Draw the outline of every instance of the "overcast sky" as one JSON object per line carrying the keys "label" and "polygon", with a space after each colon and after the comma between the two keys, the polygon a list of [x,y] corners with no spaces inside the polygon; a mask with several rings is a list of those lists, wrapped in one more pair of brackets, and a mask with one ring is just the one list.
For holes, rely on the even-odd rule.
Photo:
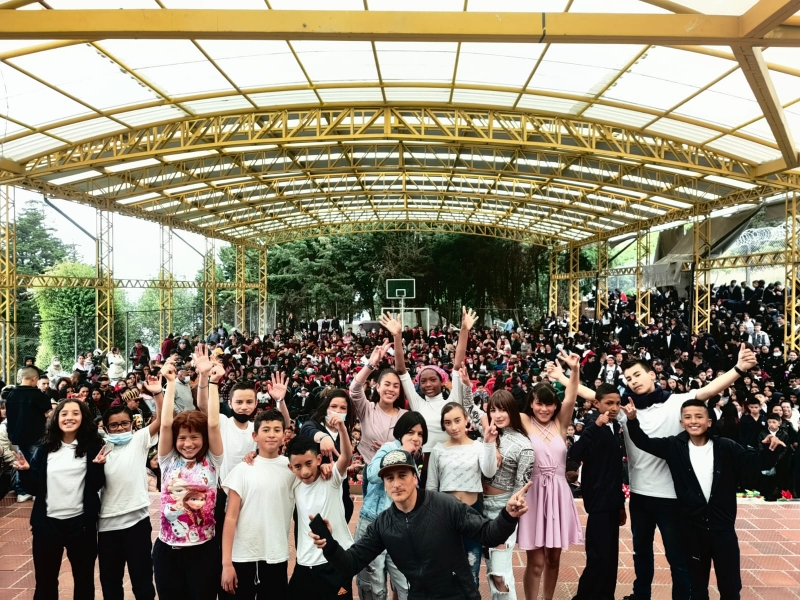
{"label": "overcast sky", "polygon": [[[156,223],[114,214],[113,259],[113,273],[115,278],[157,278],[160,266],[159,227]],[[75,226],[47,205],[43,205],[48,220],[58,237],[67,243],[75,245],[80,262],[95,265],[95,243]],[[173,235],[173,248],[174,278],[180,280],[191,280],[203,266],[202,257]],[[93,208],[73,202],[60,200],[50,201],[91,233],[95,234],[96,212]],[[24,189],[16,188],[16,209],[19,214],[30,201],[41,201],[41,195]],[[205,238],[193,233],[177,230],[178,234],[201,253],[205,251]],[[128,297],[133,301],[141,295],[142,290],[125,290]],[[217,250],[228,243],[217,241]]]}

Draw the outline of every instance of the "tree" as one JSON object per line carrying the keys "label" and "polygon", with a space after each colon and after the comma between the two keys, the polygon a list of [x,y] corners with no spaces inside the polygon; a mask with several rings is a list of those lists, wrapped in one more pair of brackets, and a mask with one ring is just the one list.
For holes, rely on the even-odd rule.
{"label": "tree", "polygon": [[[136,339],[141,339],[144,344],[151,348],[158,349],[161,343],[160,328],[160,290],[156,288],[147,288],[128,313],[128,329],[129,345]],[[191,334],[202,334],[202,309],[198,316],[196,304],[196,296],[192,291],[181,288],[173,289],[173,333],[181,333],[185,331]],[[123,340],[117,339],[117,345],[123,344]],[[127,347],[126,352],[131,349]]]}

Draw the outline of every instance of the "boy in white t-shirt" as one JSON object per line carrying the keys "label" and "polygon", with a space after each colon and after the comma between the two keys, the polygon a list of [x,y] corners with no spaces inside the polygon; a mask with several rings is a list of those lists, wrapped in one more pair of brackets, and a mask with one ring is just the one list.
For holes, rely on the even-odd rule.
{"label": "boy in white t-shirt", "polygon": [[289,553],[288,539],[295,501],[294,494],[301,481],[293,475],[287,458],[279,454],[285,427],[284,417],[277,409],[261,412],[255,419],[253,437],[259,449],[252,466],[242,463],[234,467],[223,482],[223,489],[229,497],[222,540],[222,588],[234,597],[250,599],[267,597],[284,598],[288,587],[287,577]]}
{"label": "boy in white t-shirt", "polygon": [[340,453],[330,480],[324,480],[320,474],[321,457],[319,445],[307,436],[297,436],[288,446],[289,467],[301,483],[295,490],[298,518],[297,563],[289,584],[288,598],[312,598],[320,600],[352,600],[352,581],[328,564],[321,549],[316,547],[310,537],[310,520],[318,514],[330,523],[333,537],[346,550],[353,542],[346,520],[341,488],[352,456],[352,446],[344,421],[334,413],[328,417],[328,427],[339,431]]}

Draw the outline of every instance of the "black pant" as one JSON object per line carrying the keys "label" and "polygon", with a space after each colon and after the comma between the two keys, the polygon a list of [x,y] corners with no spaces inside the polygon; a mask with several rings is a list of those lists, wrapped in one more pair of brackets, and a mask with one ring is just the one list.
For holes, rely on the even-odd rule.
{"label": "black pant", "polygon": [[656,526],[660,530],[666,557],[671,568],[672,582],[672,600],[685,600],[690,597],[690,582],[684,553],[682,548],[679,524],[681,517],[676,500],[646,496],[630,493],[630,520],[633,540],[635,579],[632,589],[637,600],[651,600],[651,586],[654,576],[654,540]]}
{"label": "black pant", "polygon": [[47,525],[33,529],[32,553],[34,565],[36,586],[33,600],[51,600],[59,597],[58,588],[58,581],[64,549],[66,549],[72,570],[74,587],[73,598],[77,600],[93,599],[95,594],[94,575],[94,567],[97,554],[97,528],[84,526],[84,517],[80,516],[62,520],[46,517]]}
{"label": "black pant", "polygon": [[98,533],[98,542],[100,579],[104,600],[123,600],[124,596],[123,584],[124,570],[127,563],[133,594],[137,600],[155,600],[155,589],[153,583],[153,567],[151,553],[152,548],[151,537],[152,528],[149,518],[145,518],[132,526],[124,529]]}
{"label": "black pant", "polygon": [[683,533],[684,545],[691,582],[691,600],[709,600],[708,589],[711,565],[713,560],[721,600],[739,600],[742,587],[740,567],[740,553],[737,535],[733,529],[726,531],[709,531],[698,528],[686,527]]}
{"label": "black pant", "polygon": [[347,578],[330,565],[326,563],[318,566],[308,567],[297,564],[289,584],[288,597],[294,599],[335,600],[352,600],[352,578]]}
{"label": "black pant", "polygon": [[588,515],[585,538],[586,566],[580,578],[577,593],[573,600],[614,600],[618,566],[619,540],[619,511],[607,511],[603,512],[593,512]]}
{"label": "black pant", "polygon": [[200,545],[177,548],[166,544],[157,539],[153,549],[153,560],[155,584],[158,592],[159,600],[214,600],[220,587],[221,575],[221,559],[218,544],[214,539]]}
{"label": "black pant", "polygon": [[288,562],[270,564],[263,561],[256,562],[233,563],[238,582],[234,598],[249,600],[285,600],[288,588]]}

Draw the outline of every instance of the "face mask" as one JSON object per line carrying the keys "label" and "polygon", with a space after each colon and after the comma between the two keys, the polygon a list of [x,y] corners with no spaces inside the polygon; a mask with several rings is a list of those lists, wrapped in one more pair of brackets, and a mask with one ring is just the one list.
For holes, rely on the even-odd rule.
{"label": "face mask", "polygon": [[245,423],[249,421],[251,416],[251,415],[247,414],[243,414],[234,412],[232,416],[236,420],[240,423]]}
{"label": "face mask", "polygon": [[776,352],[772,354],[774,355],[772,356],[778,357],[782,356],[780,352]]}
{"label": "face mask", "polygon": [[183,378],[183,382],[188,384],[191,380],[191,377],[189,376],[187,376]]}
{"label": "face mask", "polygon": [[115,445],[119,445],[120,446],[125,445],[130,442],[133,436],[132,430],[127,432],[117,433],[111,433],[107,435],[107,441]]}
{"label": "face mask", "polygon": [[328,410],[326,420],[329,421],[333,415],[339,416],[342,420],[346,420],[347,413],[341,413],[334,411]]}

